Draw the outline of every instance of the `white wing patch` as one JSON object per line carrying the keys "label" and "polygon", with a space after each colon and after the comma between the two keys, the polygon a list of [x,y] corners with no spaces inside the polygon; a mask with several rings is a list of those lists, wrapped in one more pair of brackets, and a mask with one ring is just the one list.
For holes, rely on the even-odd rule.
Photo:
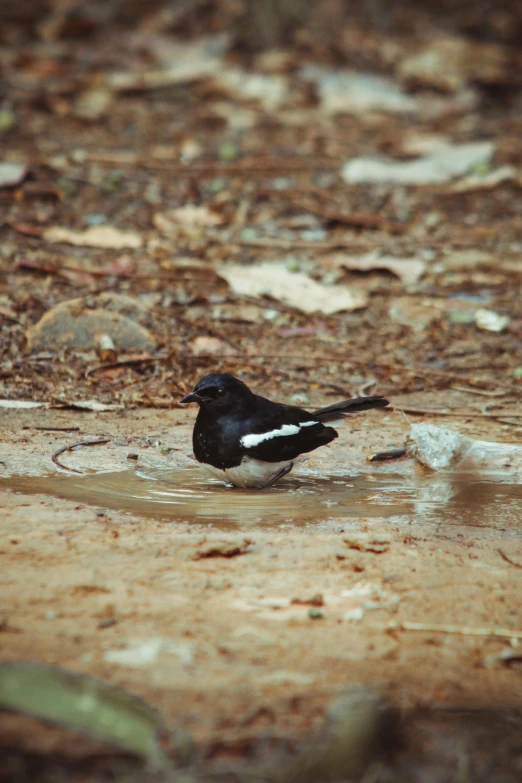
{"label": "white wing patch", "polygon": [[279,428],[263,433],[246,435],[241,438],[240,442],[243,447],[248,448],[253,448],[263,442],[274,438],[294,435],[298,434],[301,428],[302,427],[314,425],[320,423],[315,421],[308,421],[297,424],[299,425],[289,424],[284,424]]}

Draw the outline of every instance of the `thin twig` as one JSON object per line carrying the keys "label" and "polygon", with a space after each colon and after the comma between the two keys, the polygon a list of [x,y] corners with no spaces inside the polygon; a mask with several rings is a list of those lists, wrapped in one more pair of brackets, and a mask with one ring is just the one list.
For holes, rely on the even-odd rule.
{"label": "thin twig", "polygon": [[502,549],[498,548],[497,550],[503,560],[512,565],[518,568],[522,569],[522,564],[519,563],[511,559]]}
{"label": "thin twig", "polygon": [[62,453],[67,451],[71,451],[76,448],[85,446],[100,445],[108,443],[111,439],[101,439],[93,441],[80,441],[70,445],[63,446],[54,452],[51,457],[52,461],[59,467],[65,471],[72,472],[79,474],[83,474],[83,472],[74,468],[70,468],[66,466],[58,460],[58,456]]}
{"label": "thin twig", "polygon": [[280,250],[303,249],[311,251],[328,251],[336,249],[353,248],[353,238],[327,240],[325,241],[313,241],[294,239],[289,240],[265,237],[251,240],[242,239],[230,243],[245,246],[267,249],[271,248]]}
{"label": "thin twig", "polygon": [[432,409],[417,407],[402,407],[391,404],[390,409],[396,410],[415,415],[453,416],[465,418],[473,417],[482,418],[490,418],[497,419],[504,416],[515,418],[522,418],[522,412],[518,411],[500,411],[497,413],[474,411],[463,411],[443,409]]}
{"label": "thin twig", "polygon": [[344,212],[339,208],[337,209],[323,208],[316,205],[308,205],[299,200],[291,199],[289,203],[293,206],[321,217],[327,221],[339,223],[359,228],[374,229],[386,231],[393,233],[405,233],[409,227],[403,224],[391,221],[378,215],[372,215],[357,213],[348,213]]}
{"label": "thin twig", "polygon": [[258,156],[246,157],[236,162],[206,161],[200,161],[188,163],[182,163],[176,158],[169,160],[163,155],[161,161],[151,162],[153,155],[149,152],[144,155],[124,150],[89,150],[87,159],[102,164],[112,164],[116,162],[121,166],[138,166],[143,169],[159,169],[183,175],[191,176],[196,173],[200,175],[217,173],[222,174],[235,175],[270,172],[272,171],[283,172],[338,171],[341,162],[330,158]]}
{"label": "thin twig", "polygon": [[522,630],[516,630],[497,628],[486,628],[448,625],[429,624],[407,621],[397,622],[392,620],[386,627],[390,630],[397,630],[454,634],[468,636],[491,636],[499,638],[504,638],[517,639],[522,638]]}
{"label": "thin twig", "polygon": [[30,429],[40,431],[49,431],[66,432],[79,431],[82,429],[78,426],[68,427],[61,427],[43,426],[25,425],[21,428],[25,430]]}
{"label": "thin twig", "polygon": [[162,361],[168,358],[169,354],[165,353],[166,354],[150,355],[144,355],[130,356],[126,358],[112,362],[101,363],[88,369],[85,373],[85,378],[87,378],[94,373],[103,370],[135,365],[154,362],[155,361]]}
{"label": "thin twig", "polygon": [[477,395],[482,396],[491,397],[495,398],[505,396],[511,392],[508,390],[504,390],[490,391],[482,389],[478,389],[462,386],[457,385],[453,385],[450,387],[454,390]]}
{"label": "thin twig", "polygon": [[369,462],[387,461],[401,458],[407,454],[406,448],[395,448],[384,451],[375,453],[368,455],[367,460]]}

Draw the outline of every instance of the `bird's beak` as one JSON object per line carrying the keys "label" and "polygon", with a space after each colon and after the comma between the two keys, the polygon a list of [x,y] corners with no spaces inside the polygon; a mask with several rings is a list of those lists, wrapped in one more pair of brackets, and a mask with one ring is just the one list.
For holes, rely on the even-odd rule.
{"label": "bird's beak", "polygon": [[200,402],[201,398],[196,392],[191,392],[183,397],[179,402],[182,404],[190,403],[195,402]]}

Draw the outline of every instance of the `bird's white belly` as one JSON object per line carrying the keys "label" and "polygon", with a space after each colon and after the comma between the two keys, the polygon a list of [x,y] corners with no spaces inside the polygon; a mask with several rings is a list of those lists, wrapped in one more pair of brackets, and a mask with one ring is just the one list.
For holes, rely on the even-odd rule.
{"label": "bird's white belly", "polygon": [[204,467],[215,477],[237,487],[244,488],[263,488],[269,486],[274,479],[281,473],[281,477],[290,471],[294,464],[295,460],[278,462],[276,463],[258,460],[248,457],[243,457],[241,464],[235,467],[223,470],[204,463]]}

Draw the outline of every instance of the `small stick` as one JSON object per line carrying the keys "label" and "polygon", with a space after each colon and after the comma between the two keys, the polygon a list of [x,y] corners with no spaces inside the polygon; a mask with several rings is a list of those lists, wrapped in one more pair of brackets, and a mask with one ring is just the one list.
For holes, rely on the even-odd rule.
{"label": "small stick", "polygon": [[65,432],[80,431],[81,428],[77,426],[71,427],[60,427],[44,426],[24,425],[23,428],[25,431],[31,429],[39,431],[50,431]]}
{"label": "small stick", "polygon": [[165,354],[151,355],[149,354],[130,356],[124,359],[118,360],[111,362],[107,362],[96,365],[88,369],[85,373],[85,378],[87,378],[95,372],[107,369],[111,369],[128,366],[138,365],[151,362],[164,360],[168,358],[170,354],[164,353]]}
{"label": "small stick", "polygon": [[93,441],[80,441],[70,445],[63,446],[54,452],[51,457],[52,461],[59,467],[69,472],[73,472],[79,474],[83,474],[83,471],[72,468],[66,466],[58,460],[58,456],[64,452],[71,451],[75,448],[85,446],[100,445],[108,443],[111,439],[101,439]]}
{"label": "small stick", "polygon": [[389,408],[414,415],[452,416],[455,416],[464,418],[468,417],[491,418],[498,419],[499,417],[522,418],[522,412],[518,411],[499,411],[498,413],[474,411],[462,411],[442,409],[432,409],[416,407],[399,407],[392,404]]}
{"label": "small stick", "polygon": [[369,462],[385,461],[388,460],[398,459],[406,455],[407,451],[406,448],[395,448],[375,453],[368,455],[367,460]]}
{"label": "small stick", "polygon": [[387,624],[387,629],[394,630],[414,631],[438,633],[456,634],[468,636],[491,636],[499,638],[503,638],[518,639],[522,638],[522,630],[516,630],[496,628],[464,627],[449,625],[426,624],[417,622],[406,621],[398,622],[393,621]]}
{"label": "small stick", "polygon": [[499,548],[497,550],[503,560],[512,565],[518,568],[522,568],[522,564],[519,563],[511,559],[510,558],[503,550]]}

